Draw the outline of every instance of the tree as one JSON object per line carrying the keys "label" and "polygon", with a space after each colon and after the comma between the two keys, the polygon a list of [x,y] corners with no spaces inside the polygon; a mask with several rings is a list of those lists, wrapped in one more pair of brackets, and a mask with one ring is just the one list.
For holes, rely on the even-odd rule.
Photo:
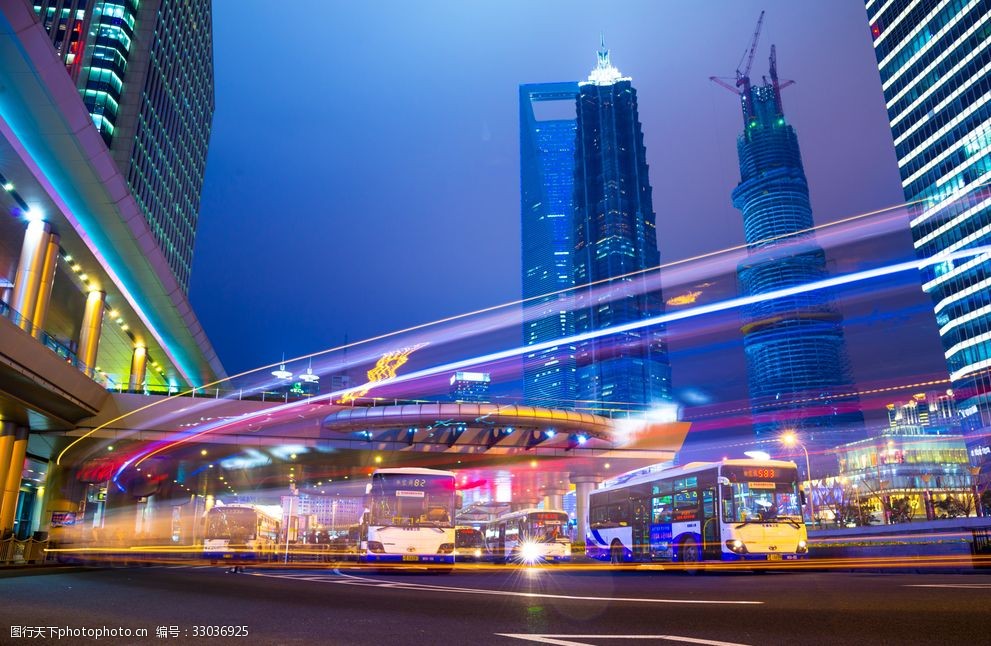
{"label": "tree", "polygon": [[891,522],[896,523],[911,522],[913,511],[909,500],[906,496],[901,498],[896,498],[891,500]]}
{"label": "tree", "polygon": [[934,508],[940,512],[939,518],[945,518],[950,519],[963,516],[968,516],[970,511],[968,503],[960,501],[951,494],[949,494],[943,499],[934,503]]}

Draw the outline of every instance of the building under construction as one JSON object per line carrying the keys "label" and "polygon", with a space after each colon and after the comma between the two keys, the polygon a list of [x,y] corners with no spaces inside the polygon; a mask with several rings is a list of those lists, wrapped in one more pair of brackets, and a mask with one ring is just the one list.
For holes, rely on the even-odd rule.
{"label": "building under construction", "polygon": [[[759,20],[750,49],[736,74],[735,86],[715,79],[741,97],[744,127],[737,144],[742,179],[732,194],[733,205],[742,211],[748,256],[738,267],[739,286],[743,296],[760,296],[788,289],[788,295],[758,300],[743,309],[743,329],[754,430],[759,437],[787,428],[802,431],[805,441],[828,446],[862,437],[863,417],[852,381],[842,327],[842,320],[827,290],[789,290],[827,278],[825,253],[816,241],[808,188],[795,129],[786,121],[781,102],[781,89],[792,82],[778,82],[775,48],[771,47],[769,77],[752,85],[750,72],[762,24]],[[835,437],[825,431],[847,431]]]}

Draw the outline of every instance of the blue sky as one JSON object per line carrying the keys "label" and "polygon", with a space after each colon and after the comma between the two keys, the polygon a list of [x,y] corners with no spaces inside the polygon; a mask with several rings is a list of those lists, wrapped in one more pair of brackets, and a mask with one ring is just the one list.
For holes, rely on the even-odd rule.
{"label": "blue sky", "polygon": [[[710,75],[731,76],[747,46],[761,8],[767,11],[754,77],[766,72],[769,45],[777,44],[780,77],[798,81],[784,92],[784,111],[799,133],[817,224],[898,203],[902,196],[863,4],[860,0],[801,1],[771,0],[573,2],[543,1],[320,2],[288,11],[271,1],[214,2],[216,109],[192,275],[191,300],[229,373],[320,349],[434,319],[520,298],[518,84],[583,79],[594,64],[599,35],[603,33],[614,63],[637,87],[654,197],[662,261],[676,260],[743,242],[742,219],[729,200],[739,178],[734,142],[742,124],[737,99],[708,80]],[[921,294],[910,290],[898,303],[918,310],[917,363],[938,366],[940,349]],[[889,240],[883,254],[910,254],[908,231]],[[673,365],[675,383],[695,380],[694,367]],[[888,351],[865,337],[874,352]]]}

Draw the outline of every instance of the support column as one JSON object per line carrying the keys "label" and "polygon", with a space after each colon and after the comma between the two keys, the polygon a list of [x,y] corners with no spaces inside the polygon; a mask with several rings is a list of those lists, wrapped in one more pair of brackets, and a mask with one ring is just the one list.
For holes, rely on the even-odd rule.
{"label": "support column", "polygon": [[146,371],[147,349],[142,345],[136,345],[133,350],[128,386],[128,390],[134,391],[137,390],[142,390],[145,381]]}
{"label": "support column", "polygon": [[38,486],[36,489],[36,500],[31,512],[30,527],[27,536],[32,537],[39,531],[42,523],[42,515],[47,496],[46,486]]}
{"label": "support column", "polygon": [[[70,500],[71,494],[69,490],[72,484],[70,469],[63,465],[57,465],[55,459],[51,459],[47,464],[44,492],[41,502],[41,515],[36,531],[51,532],[51,520],[52,512],[73,512],[77,510],[76,502]],[[54,443],[52,451],[53,458],[59,454],[69,443],[69,439],[63,438]]]}
{"label": "support column", "polygon": [[539,500],[535,495],[529,494],[524,494],[517,497],[512,501],[511,506],[512,511],[518,511],[537,507]]}
{"label": "support column", "polygon": [[[16,428],[14,422],[4,421],[0,423],[0,488],[4,486],[10,469],[13,445],[15,440]],[[3,500],[2,489],[0,489],[0,506]]]}
{"label": "support column", "polygon": [[588,511],[589,495],[603,479],[603,477],[595,474],[572,474],[570,478],[576,487],[576,513],[578,525],[577,540],[581,541],[585,541],[588,534]]}
{"label": "support column", "polygon": [[0,503],[0,536],[5,536],[9,534],[13,527],[28,441],[28,428],[20,427],[15,431],[13,446],[11,452],[10,462],[5,480],[2,503]]}
{"label": "support column", "polygon": [[57,266],[60,237],[55,231],[49,233],[44,258],[33,320],[35,325],[34,336],[39,339],[43,331],[48,310]]}
{"label": "support column", "polygon": [[541,487],[540,491],[543,503],[544,510],[563,510],[563,497],[567,492],[567,487],[559,484],[549,484]]}
{"label": "support column", "polygon": [[89,376],[93,376],[102,328],[105,300],[106,294],[101,291],[92,291],[87,294],[80,336],[78,355],[79,360],[83,364],[85,373]]}
{"label": "support column", "polygon": [[18,325],[25,330],[31,332],[36,308],[45,260],[46,251],[51,231],[51,224],[40,220],[36,220],[28,223],[16,272],[10,306],[21,315]]}

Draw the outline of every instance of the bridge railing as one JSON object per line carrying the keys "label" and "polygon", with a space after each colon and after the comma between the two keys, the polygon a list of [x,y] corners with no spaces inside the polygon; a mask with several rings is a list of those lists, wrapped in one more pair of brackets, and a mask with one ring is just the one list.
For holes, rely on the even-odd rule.
{"label": "bridge railing", "polygon": [[0,300],[0,316],[6,318],[22,329],[36,338],[44,346],[82,372],[87,373],[87,367],[70,347],[43,329],[37,326],[32,320],[28,319],[4,301]]}
{"label": "bridge railing", "polygon": [[48,546],[48,540],[36,540],[32,538],[20,540],[11,535],[0,541],[0,565],[10,565],[42,563],[46,557],[46,550]]}

